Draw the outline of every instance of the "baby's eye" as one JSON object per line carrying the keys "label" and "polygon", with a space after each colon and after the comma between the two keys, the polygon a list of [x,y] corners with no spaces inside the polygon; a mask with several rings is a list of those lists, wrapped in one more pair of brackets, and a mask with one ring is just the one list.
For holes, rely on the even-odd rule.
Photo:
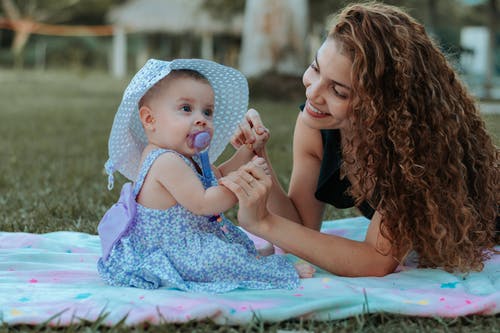
{"label": "baby's eye", "polygon": [[207,117],[212,117],[213,115],[213,110],[211,109],[205,109],[203,112],[203,114]]}
{"label": "baby's eye", "polygon": [[191,112],[191,106],[189,105],[183,105],[182,107],[181,105],[181,110],[187,112]]}
{"label": "baby's eye", "polygon": [[310,65],[311,68],[316,72],[320,71],[319,70],[317,66],[315,61],[313,61]]}

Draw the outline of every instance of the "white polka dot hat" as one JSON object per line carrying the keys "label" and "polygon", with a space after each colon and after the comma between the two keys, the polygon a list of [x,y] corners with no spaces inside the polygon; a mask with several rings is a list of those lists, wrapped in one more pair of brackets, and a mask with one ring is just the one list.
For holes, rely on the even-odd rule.
{"label": "white polka dot hat", "polygon": [[209,82],[214,92],[215,103],[214,108],[214,134],[207,152],[212,164],[224,150],[231,138],[239,122],[243,119],[248,107],[248,84],[246,79],[238,70],[208,60],[196,59],[177,59],[169,62],[155,59],[149,59],[133,78],[124,92],[122,100],[114,119],[108,144],[109,158],[105,165],[105,170],[109,177],[108,188],[112,189],[114,180],[113,175],[114,171],[118,171],[128,179],[135,181],[137,176],[142,152],[147,144],[147,139],[139,117],[138,102],[149,89],[173,70],[182,69],[187,69],[196,71],[203,75]]}

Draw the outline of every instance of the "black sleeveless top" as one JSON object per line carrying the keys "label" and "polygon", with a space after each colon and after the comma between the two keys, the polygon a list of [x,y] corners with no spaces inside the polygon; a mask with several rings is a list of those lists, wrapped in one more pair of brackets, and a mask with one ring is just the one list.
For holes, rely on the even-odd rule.
{"label": "black sleeveless top", "polygon": [[[340,169],[342,162],[342,156],[340,130],[321,130],[323,145],[323,155],[317,187],[315,194],[316,198],[321,201],[332,205],[338,208],[349,208],[355,206],[354,198],[347,193],[347,191],[351,184],[347,177],[340,179]],[[365,217],[371,219],[375,211],[365,200],[358,208]]]}

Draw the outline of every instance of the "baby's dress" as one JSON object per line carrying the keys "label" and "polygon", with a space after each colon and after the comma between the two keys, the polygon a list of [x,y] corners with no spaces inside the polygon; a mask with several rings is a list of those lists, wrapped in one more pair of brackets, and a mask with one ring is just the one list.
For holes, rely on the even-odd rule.
{"label": "baby's dress", "polygon": [[[222,223],[214,220],[212,216],[202,216],[194,214],[181,205],[177,204],[165,210],[151,209],[136,203],[136,213],[121,237],[112,246],[108,256],[103,255],[98,262],[98,270],[102,278],[111,285],[153,289],[161,287],[174,288],[186,291],[225,292],[238,288],[259,289],[285,288],[290,289],[298,287],[299,277],[292,263],[284,255],[275,255],[259,257],[254,244],[243,231],[234,225],[221,214]],[[172,150],[156,149],[147,156],[142,166],[132,194],[135,199],[151,166],[159,155],[165,153],[174,153],[181,157],[202,180],[203,176],[198,173],[190,160]],[[216,178],[211,174],[211,185],[216,185]]]}

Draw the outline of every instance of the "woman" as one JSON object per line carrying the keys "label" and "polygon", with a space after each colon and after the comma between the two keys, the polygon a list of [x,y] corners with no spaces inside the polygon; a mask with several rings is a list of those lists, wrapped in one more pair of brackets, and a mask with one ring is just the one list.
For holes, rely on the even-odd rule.
{"label": "woman", "polygon": [[[423,26],[398,8],[381,4],[360,4],[347,7],[340,13],[312,63],[303,76],[307,100],[297,119],[293,143],[293,168],[288,194],[281,189],[275,176],[270,177],[256,167],[250,166],[221,181],[240,198],[239,222],[245,229],[306,260],[335,274],[347,276],[382,276],[394,271],[410,251],[416,251],[421,267],[440,267],[450,271],[481,270],[495,243],[495,219],[497,215],[499,198],[498,152],[487,133],[475,103],[443,55],[426,33]],[[355,241],[319,232],[326,202],[343,208],[355,205],[371,221],[364,241]],[[251,109],[232,142],[236,146],[267,140],[267,134],[256,111]],[[267,159],[265,148],[254,147],[257,153]]]}

